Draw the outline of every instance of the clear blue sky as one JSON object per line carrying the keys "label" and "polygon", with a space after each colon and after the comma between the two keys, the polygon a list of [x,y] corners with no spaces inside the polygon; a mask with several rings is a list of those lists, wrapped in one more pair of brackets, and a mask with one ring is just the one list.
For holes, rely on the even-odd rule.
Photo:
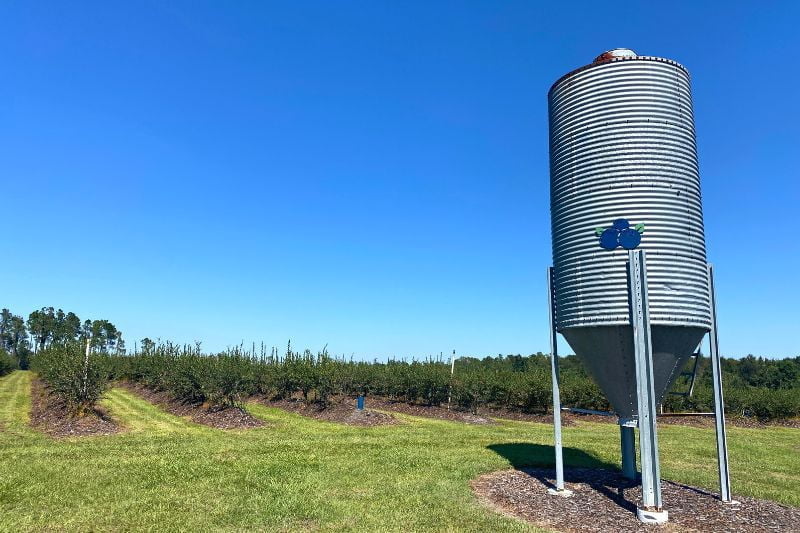
{"label": "clear blue sky", "polygon": [[546,2],[166,2],[5,2],[0,5],[0,189],[3,223],[0,304],[22,314],[50,304],[92,318],[109,318],[132,340],[146,336],[183,341],[202,340],[209,350],[251,341],[320,349],[364,358],[449,353],[480,355],[548,351],[544,269],[551,263],[546,90],[558,77],[612,47],[680,60],[692,72],[709,256],[717,268],[721,345],[725,355],[800,355],[797,215],[800,210],[798,69],[800,8],[796,2],[711,2],[610,4]]}

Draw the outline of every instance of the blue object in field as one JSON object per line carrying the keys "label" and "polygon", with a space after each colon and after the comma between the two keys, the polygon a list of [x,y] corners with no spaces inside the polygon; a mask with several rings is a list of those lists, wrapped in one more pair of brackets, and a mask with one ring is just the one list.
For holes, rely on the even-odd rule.
{"label": "blue object in field", "polygon": [[364,396],[358,396],[357,399],[357,410],[364,410],[365,398]]}

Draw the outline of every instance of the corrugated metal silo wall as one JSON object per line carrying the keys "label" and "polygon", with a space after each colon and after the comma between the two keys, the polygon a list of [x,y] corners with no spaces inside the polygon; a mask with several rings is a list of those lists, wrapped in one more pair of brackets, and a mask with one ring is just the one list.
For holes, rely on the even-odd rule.
{"label": "corrugated metal silo wall", "polygon": [[621,59],[587,66],[562,77],[549,93],[551,173],[551,211],[558,329],[629,324],[626,266],[627,250],[601,250],[594,228],[609,227],[614,219],[621,217],[645,225],[641,248],[646,249],[652,324],[699,327],[707,330],[710,326],[709,299],[701,199],[689,74],[680,64],[669,60],[640,56],[634,59]]}

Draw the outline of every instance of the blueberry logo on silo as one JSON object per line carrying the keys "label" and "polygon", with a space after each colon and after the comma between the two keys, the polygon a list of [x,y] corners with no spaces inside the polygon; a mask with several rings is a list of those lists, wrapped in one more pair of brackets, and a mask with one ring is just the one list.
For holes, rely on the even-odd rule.
{"label": "blueberry logo on silo", "polygon": [[632,228],[628,220],[620,218],[615,220],[610,228],[596,228],[595,233],[600,237],[600,246],[607,250],[613,250],[620,246],[625,249],[630,250],[636,248],[641,242],[641,236],[644,231],[644,224],[641,223]]}

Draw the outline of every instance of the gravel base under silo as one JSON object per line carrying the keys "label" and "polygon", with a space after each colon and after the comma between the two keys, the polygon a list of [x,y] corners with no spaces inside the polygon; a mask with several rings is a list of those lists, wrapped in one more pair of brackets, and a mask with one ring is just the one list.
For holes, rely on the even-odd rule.
{"label": "gravel base under silo", "polygon": [[700,489],[668,481],[662,481],[662,499],[669,516],[669,522],[662,526],[643,525],[636,517],[636,507],[641,495],[641,487],[614,471],[595,469],[566,469],[565,474],[565,487],[574,492],[571,497],[549,495],[546,490],[554,486],[554,471],[550,469],[532,468],[497,472],[484,475],[473,481],[472,486],[479,500],[498,511],[530,522],[538,526],[562,532],[717,531],[755,532],[770,531],[800,531],[800,508],[789,507],[771,501],[735,496],[740,505],[727,505],[719,501],[716,494]]}

